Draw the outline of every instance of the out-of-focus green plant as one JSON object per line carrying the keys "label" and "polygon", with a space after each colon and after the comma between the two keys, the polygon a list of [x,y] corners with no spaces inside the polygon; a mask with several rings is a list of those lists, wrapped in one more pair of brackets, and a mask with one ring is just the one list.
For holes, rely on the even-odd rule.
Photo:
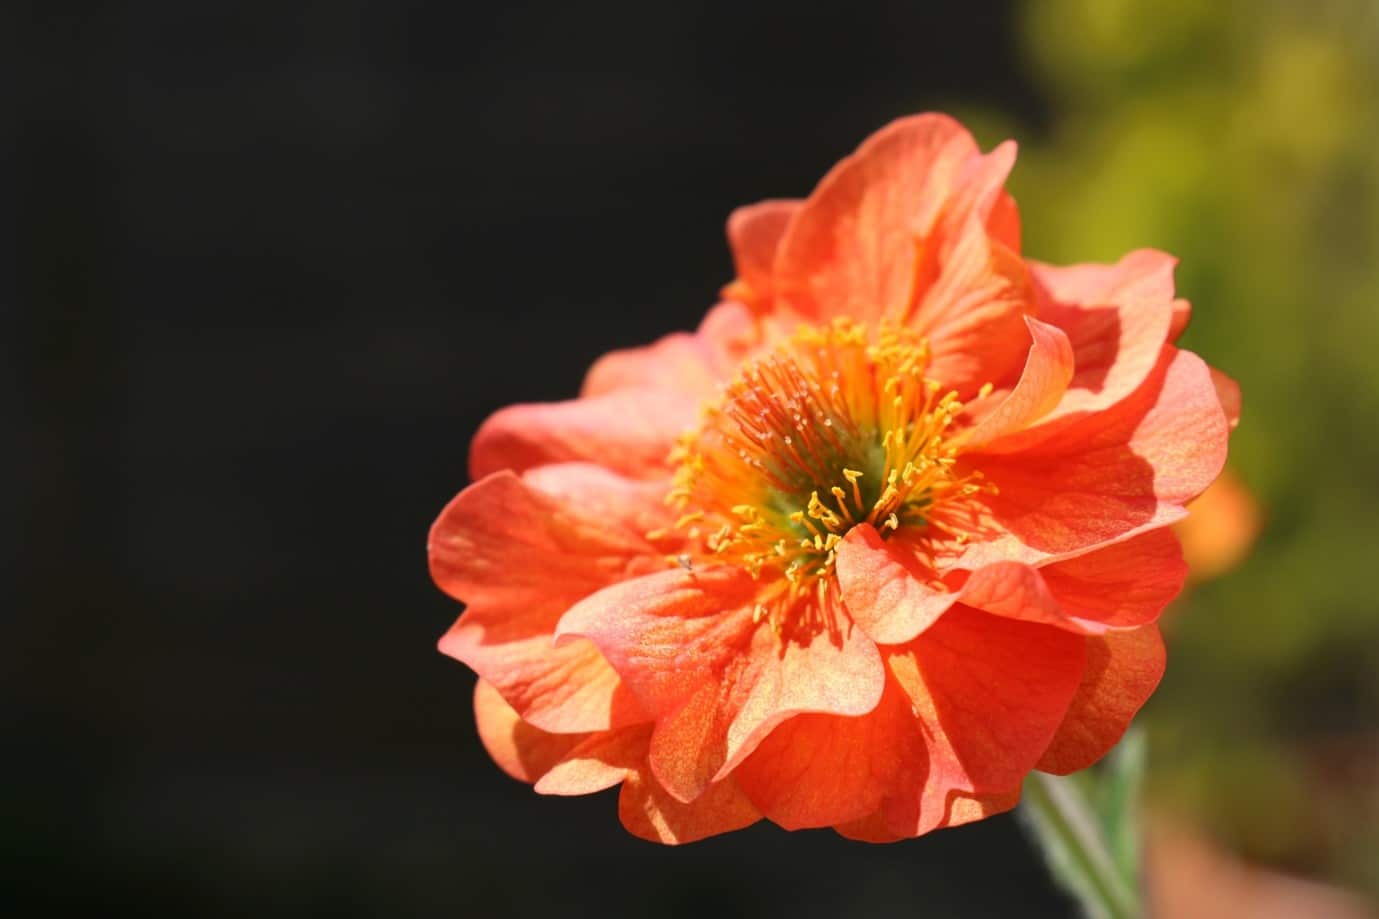
{"label": "out-of-focus green plant", "polygon": [[1194,0],[1041,0],[1025,7],[1024,31],[1031,66],[1047,91],[1054,117],[1043,138],[989,113],[973,115],[992,140],[1018,133],[1025,141],[1011,184],[1024,213],[1026,252],[1052,262],[1115,258],[1135,247],[1154,246],[1180,255],[1179,289],[1195,306],[1185,344],[1240,380],[1245,398],[1242,424],[1233,438],[1231,463],[1265,506],[1266,528],[1250,560],[1227,578],[1198,587],[1167,620],[1171,649],[1168,677],[1145,715],[1151,738],[1149,784],[1158,805],[1190,814],[1250,856],[1379,891],[1379,666],[1379,260],[1379,5],[1370,0],[1198,2]]}

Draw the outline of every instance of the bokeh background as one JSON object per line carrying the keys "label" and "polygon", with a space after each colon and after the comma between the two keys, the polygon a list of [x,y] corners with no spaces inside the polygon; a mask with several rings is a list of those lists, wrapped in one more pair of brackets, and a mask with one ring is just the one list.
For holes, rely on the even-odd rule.
{"label": "bokeh background", "polygon": [[967,119],[986,146],[1012,135],[1023,145],[1011,185],[1024,211],[1027,253],[1053,261],[1109,260],[1144,245],[1180,255],[1179,288],[1196,306],[1186,343],[1242,382],[1246,400],[1231,467],[1257,500],[1265,527],[1245,562],[1193,588],[1169,616],[1169,675],[1147,711],[1153,813],[1254,864],[1379,896],[1379,372],[1379,6],[1367,0],[1056,0],[855,6],[680,4],[163,3],[6,6],[0,29],[11,41],[13,114],[0,155],[11,176],[15,236],[3,330],[13,481],[4,565],[14,595],[0,645],[0,717],[5,739],[0,801],[0,904],[152,914],[451,915],[1066,915],[1070,906],[1047,882],[1010,817],[886,848],[763,827],[673,851],[625,836],[610,798],[542,800],[491,766],[472,730],[471,673],[433,650],[458,608],[428,583],[423,542],[431,518],[464,483],[467,442],[485,415],[508,402],[568,398],[597,354],[693,326],[731,272],[721,224],[732,207],[766,196],[802,196],[837,158],[893,116],[938,107]]}

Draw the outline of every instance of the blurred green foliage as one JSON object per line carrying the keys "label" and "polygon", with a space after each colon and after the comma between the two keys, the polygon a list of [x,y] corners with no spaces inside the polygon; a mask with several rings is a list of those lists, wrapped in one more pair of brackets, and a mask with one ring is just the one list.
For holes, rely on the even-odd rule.
{"label": "blurred green foliage", "polygon": [[1025,47],[1054,116],[1042,137],[989,113],[970,113],[986,143],[1016,134],[1025,142],[1011,184],[1024,216],[1026,253],[1052,262],[1111,261],[1137,247],[1157,247],[1179,255],[1178,290],[1195,304],[1193,321],[1182,343],[1241,381],[1244,417],[1232,443],[1231,464],[1262,503],[1267,525],[1250,559],[1230,575],[1194,589],[1168,616],[1170,671],[1144,717],[1151,736],[1150,784],[1158,806],[1189,816],[1251,857],[1379,892],[1379,478],[1379,3],[1369,0],[1201,3],[1196,0],[1042,0],[1023,8]]}

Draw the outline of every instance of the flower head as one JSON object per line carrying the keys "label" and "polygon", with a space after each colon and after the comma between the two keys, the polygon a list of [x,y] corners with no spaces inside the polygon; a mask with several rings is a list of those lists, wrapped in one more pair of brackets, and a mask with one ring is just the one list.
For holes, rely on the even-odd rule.
{"label": "flower head", "polygon": [[1220,472],[1238,397],[1231,382],[1173,343],[1189,312],[1174,295],[1170,256],[1139,250],[1114,265],[1046,266],[1021,257],[1018,212],[1002,186],[1015,157],[1011,143],[984,155],[961,125],[941,115],[920,115],[889,124],[833,169],[805,201],[768,201],[734,212],[727,227],[738,274],[697,330],[605,356],[591,368],[579,400],[504,408],[483,425],[471,448],[471,484],[434,524],[428,549],[436,583],[468,606],[440,647],[480,673],[474,702],[482,740],[502,768],[547,794],[583,794],[621,784],[620,817],[632,833],[663,842],[684,842],[767,819],[787,828],[832,826],[848,837],[877,841],[907,838],[1011,808],[1030,769],[1068,772],[1088,766],[1112,747],[1160,679],[1165,660],[1155,621],[1187,574],[1171,525]]}

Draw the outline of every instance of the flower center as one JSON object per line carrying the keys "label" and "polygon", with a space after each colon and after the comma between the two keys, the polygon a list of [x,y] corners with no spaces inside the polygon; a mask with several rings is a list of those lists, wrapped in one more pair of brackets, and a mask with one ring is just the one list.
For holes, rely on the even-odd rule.
{"label": "flower center", "polygon": [[767,584],[756,613],[777,626],[806,600],[817,610],[830,602],[836,544],[854,525],[871,523],[884,538],[909,527],[949,528],[934,513],[943,502],[981,490],[975,473],[955,475],[956,446],[950,429],[963,408],[956,395],[924,376],[929,363],[927,345],[909,330],[887,325],[873,332],[861,324],[842,318],[825,327],[804,327],[766,356],[747,362],[707,412],[700,427],[681,438],[670,459],[678,466],[667,501],[683,513],[674,527],[711,559],[741,566]]}

